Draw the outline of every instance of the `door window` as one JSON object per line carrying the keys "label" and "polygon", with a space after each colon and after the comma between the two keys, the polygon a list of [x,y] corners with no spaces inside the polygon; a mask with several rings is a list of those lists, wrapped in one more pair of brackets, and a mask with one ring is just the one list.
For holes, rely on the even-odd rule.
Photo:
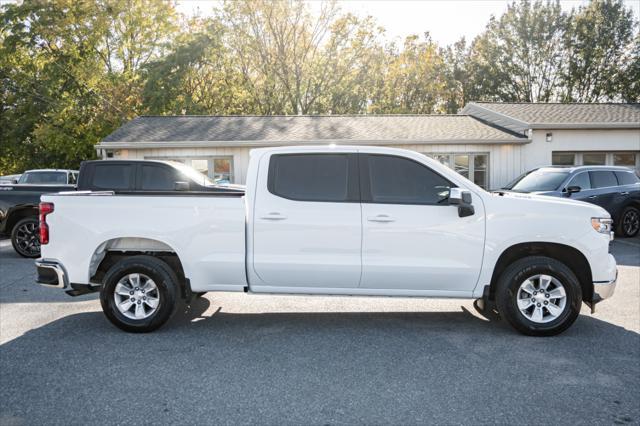
{"label": "door window", "polygon": [[592,188],[596,189],[600,188],[613,187],[618,185],[617,179],[612,171],[593,171],[589,172]]}
{"label": "door window", "polygon": [[421,164],[412,160],[400,157],[381,155],[368,155],[367,160],[369,173],[370,195],[371,201],[375,203],[400,204],[425,204],[430,205],[441,204],[448,199],[450,189],[454,185],[438,174]]}
{"label": "door window", "polygon": [[132,175],[133,169],[133,165],[115,164],[96,164],[94,167],[93,182],[93,187],[97,189],[116,190],[122,190],[131,189],[133,181]]}
{"label": "door window", "polygon": [[141,188],[142,190],[171,191],[175,189],[175,182],[181,180],[176,175],[174,171],[169,168],[155,165],[142,165],[142,179]]}
{"label": "door window", "polygon": [[275,155],[271,157],[270,162],[268,185],[269,191],[275,195],[292,200],[305,201],[338,202],[355,201],[357,197],[357,187],[350,188],[349,178],[350,170],[349,154],[288,154],[286,155]]}
{"label": "door window", "polygon": [[577,186],[581,188],[581,190],[586,190],[591,189],[591,184],[588,172],[582,172],[584,173],[580,173],[573,178],[567,186],[567,187],[572,186]]}

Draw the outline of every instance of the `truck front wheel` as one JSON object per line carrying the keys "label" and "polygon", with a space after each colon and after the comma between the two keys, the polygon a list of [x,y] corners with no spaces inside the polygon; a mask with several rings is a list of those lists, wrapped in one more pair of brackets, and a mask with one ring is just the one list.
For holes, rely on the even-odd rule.
{"label": "truck front wheel", "polygon": [[582,299],[581,286],[574,273],[564,264],[554,259],[540,256],[531,256],[519,260],[510,265],[500,276],[496,292],[496,304],[499,312],[512,326],[523,334],[535,336],[549,336],[558,334],[569,328],[579,315]]}
{"label": "truck front wheel", "polygon": [[105,275],[101,291],[100,298],[103,311],[110,322],[123,330],[130,332],[149,332],[158,328],[168,321],[174,312],[178,293],[178,280],[172,269],[164,262],[154,257],[141,255],[124,259],[118,262],[109,269]]}

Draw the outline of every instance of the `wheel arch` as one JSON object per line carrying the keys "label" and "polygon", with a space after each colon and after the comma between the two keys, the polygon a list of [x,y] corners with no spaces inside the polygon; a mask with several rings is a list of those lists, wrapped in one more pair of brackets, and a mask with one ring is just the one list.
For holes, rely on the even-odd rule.
{"label": "wheel arch", "polygon": [[11,209],[7,214],[4,232],[10,234],[16,224],[21,220],[29,217],[33,217],[37,218],[39,213],[38,206],[32,205],[24,205],[20,206],[17,206]]}
{"label": "wheel arch", "polygon": [[97,284],[101,284],[104,276],[108,270],[110,268],[119,261],[125,258],[140,255],[145,255],[152,256],[164,262],[171,268],[178,278],[182,296],[186,298],[190,292],[189,281],[185,274],[183,264],[176,250],[170,245],[165,242],[151,238],[139,237],[118,237],[109,239],[99,244],[92,253],[89,265],[89,282]]}
{"label": "wheel arch", "polygon": [[489,296],[490,300],[495,300],[495,292],[499,278],[504,271],[509,265],[518,260],[530,256],[546,256],[557,260],[569,267],[579,280],[581,286],[583,301],[591,301],[593,294],[593,284],[591,268],[587,259],[578,249],[564,244],[547,242],[526,242],[512,245],[503,251],[499,257],[494,267],[490,283]]}

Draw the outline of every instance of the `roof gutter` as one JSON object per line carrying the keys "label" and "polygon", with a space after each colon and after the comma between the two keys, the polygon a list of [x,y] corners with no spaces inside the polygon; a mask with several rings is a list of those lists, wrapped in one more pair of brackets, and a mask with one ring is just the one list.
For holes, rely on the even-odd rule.
{"label": "roof gutter", "polygon": [[530,129],[573,129],[577,130],[582,129],[640,129],[640,122],[620,122],[616,123],[606,122],[605,123],[599,122],[591,122],[587,123],[534,123],[530,124]]}
{"label": "roof gutter", "polygon": [[131,149],[154,148],[175,148],[198,147],[260,147],[302,145],[332,144],[341,145],[417,145],[452,144],[481,144],[485,145],[496,144],[523,144],[530,143],[532,140],[524,137],[519,140],[514,138],[494,139],[481,140],[475,139],[441,139],[419,140],[356,140],[328,139],[308,141],[285,141],[281,140],[267,141],[244,140],[242,141],[116,141],[110,142],[102,141],[95,145],[95,149]]}

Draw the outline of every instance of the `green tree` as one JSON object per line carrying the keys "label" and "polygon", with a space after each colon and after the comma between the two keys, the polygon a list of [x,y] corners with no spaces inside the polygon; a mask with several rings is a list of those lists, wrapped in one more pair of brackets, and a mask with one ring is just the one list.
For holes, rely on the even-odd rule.
{"label": "green tree", "polygon": [[563,74],[563,100],[574,102],[595,102],[609,100],[619,100],[638,101],[638,83],[640,76],[638,69],[638,36],[634,37],[634,27],[638,24],[634,22],[632,10],[625,7],[621,0],[594,0],[587,5],[572,11],[568,22],[565,38],[567,64]]}
{"label": "green tree", "polygon": [[553,100],[559,90],[560,72],[563,61],[563,38],[567,15],[562,12],[559,2],[526,1],[514,2],[499,19],[492,18],[485,31],[473,41],[468,57],[468,76],[471,80],[468,94],[475,100],[542,102]]}
{"label": "green tree", "polygon": [[432,41],[427,32],[422,40],[416,35],[410,36],[405,39],[403,47],[400,51],[393,45],[388,49],[389,55],[381,86],[371,101],[370,111],[376,113],[430,113],[441,112],[445,110],[446,73],[443,57],[436,43]]}
{"label": "green tree", "polygon": [[80,161],[95,156],[93,145],[125,120],[136,115],[141,108],[141,68],[145,63],[162,54],[162,49],[170,37],[176,16],[172,4],[158,0],[148,0],[131,3],[123,0],[107,0],[99,2],[77,2],[69,0],[37,1],[5,5],[0,16],[2,34],[0,52],[0,74],[2,78],[2,122],[0,172],[5,173],[32,167],[78,167]]}

